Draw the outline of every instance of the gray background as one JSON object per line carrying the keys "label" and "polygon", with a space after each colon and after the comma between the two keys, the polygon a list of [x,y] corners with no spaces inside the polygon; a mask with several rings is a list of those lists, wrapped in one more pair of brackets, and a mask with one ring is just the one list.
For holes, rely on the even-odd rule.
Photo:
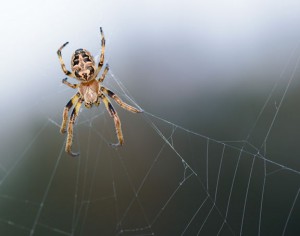
{"label": "gray background", "polygon": [[[0,51],[2,58],[0,65],[1,130],[0,155],[0,235],[11,235],[79,235],[179,235],[187,228],[185,235],[205,235],[216,235],[226,217],[228,223],[222,229],[220,235],[259,235],[282,235],[286,223],[285,235],[299,235],[299,200],[296,195],[300,185],[300,168],[299,155],[300,125],[299,94],[300,84],[297,60],[300,54],[299,43],[300,1],[283,1],[156,1],[143,1],[7,1],[2,4],[0,19],[1,24]],[[114,105],[121,116],[126,146],[115,151],[106,144],[116,141],[113,123],[102,107],[89,110],[83,108],[75,130],[74,150],[80,150],[81,156],[75,159],[61,152],[65,137],[58,133],[63,107],[75,91],[60,84],[64,77],[55,51],[66,41],[71,42],[63,51],[63,57],[69,69],[72,52],[78,48],[86,48],[96,57],[100,51],[99,26],[102,26],[106,37],[106,61],[111,65],[111,73],[103,84],[119,93],[122,98],[130,103],[115,82],[116,77],[122,82],[139,106],[147,112],[142,115],[131,114]],[[170,140],[180,156],[164,141],[152,125],[156,125],[167,139],[174,128],[173,123],[204,136],[199,136],[178,128]],[[190,221],[209,193],[211,197]],[[171,124],[152,118],[152,114],[171,122]],[[250,144],[258,148],[268,161],[264,160]],[[260,111],[270,94],[270,99],[261,115]],[[221,159],[223,163],[218,183],[218,172]],[[191,176],[176,190],[184,177]],[[189,164],[190,169],[183,165],[181,157]],[[163,144],[165,149],[156,158]],[[259,208],[263,197],[263,209]],[[260,212],[262,219],[259,227]]]}

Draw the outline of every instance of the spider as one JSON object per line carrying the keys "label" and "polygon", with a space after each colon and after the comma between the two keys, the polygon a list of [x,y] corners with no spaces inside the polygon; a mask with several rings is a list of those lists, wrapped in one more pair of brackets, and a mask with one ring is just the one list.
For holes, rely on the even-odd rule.
{"label": "spider", "polygon": [[69,119],[67,133],[67,140],[65,148],[66,152],[73,156],[79,155],[79,153],[74,153],[71,151],[73,135],[73,127],[83,101],[86,108],[91,108],[94,104],[98,107],[102,100],[108,112],[114,121],[118,142],[112,146],[121,146],[124,142],[121,126],[121,122],[116,112],[106,95],[110,96],[119,105],[123,108],[134,113],[141,113],[142,111],[123,102],[115,93],[101,85],[104,80],[109,68],[108,64],[106,64],[105,68],[100,78],[97,77],[103,66],[104,61],[105,43],[104,35],[101,27],[100,26],[101,40],[101,53],[99,62],[97,68],[93,56],[85,49],[78,49],[72,54],[71,65],[72,72],[67,70],[61,55],[61,51],[68,43],[63,44],[58,50],[57,53],[63,72],[68,76],[76,79],[81,83],[75,84],[68,83],[67,78],[62,80],[62,83],[74,89],[78,88],[78,92],[74,95],[66,105],[63,112],[63,118],[60,130],[62,134],[66,132],[66,125],[68,118],[69,111],[74,105],[74,108]]}

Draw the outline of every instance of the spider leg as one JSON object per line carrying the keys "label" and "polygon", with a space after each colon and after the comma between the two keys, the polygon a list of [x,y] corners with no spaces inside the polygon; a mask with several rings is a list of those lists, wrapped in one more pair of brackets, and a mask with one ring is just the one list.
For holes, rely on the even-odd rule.
{"label": "spider leg", "polygon": [[68,76],[75,78],[75,77],[74,73],[71,72],[67,70],[64,62],[62,58],[61,50],[69,43],[67,42],[61,46],[58,50],[57,53],[61,66],[62,69],[64,73]]}
{"label": "spider leg", "polygon": [[63,112],[63,120],[61,126],[60,131],[62,134],[65,133],[66,129],[66,123],[68,119],[68,113],[72,106],[77,103],[80,96],[80,94],[78,93],[74,95],[71,99],[66,105]]}
{"label": "spider leg", "polygon": [[117,137],[119,142],[115,144],[112,144],[112,146],[116,146],[115,147],[123,145],[124,141],[121,126],[121,122],[116,111],[115,111],[113,107],[109,101],[105,96],[104,94],[101,94],[100,97],[103,101],[107,110],[109,113],[112,118],[113,116],[116,131]]}
{"label": "spider leg", "polygon": [[73,156],[77,156],[80,154],[78,153],[73,153],[71,150],[72,143],[73,137],[73,126],[75,122],[77,115],[78,117],[79,110],[82,104],[83,100],[84,99],[79,98],[78,101],[73,110],[68,124],[68,132],[66,145],[65,150],[68,153]]}
{"label": "spider leg", "polygon": [[78,84],[72,84],[67,81],[67,78],[64,78],[62,81],[62,83],[74,89],[78,87],[80,85]]}
{"label": "spider leg", "polygon": [[99,73],[103,65],[104,61],[105,45],[105,40],[104,35],[102,29],[102,27],[100,27],[101,39],[101,53],[100,58],[97,69],[96,70],[95,75],[96,77]]}
{"label": "spider leg", "polygon": [[134,113],[142,113],[143,111],[129,105],[124,102],[114,93],[110,90],[105,88],[106,87],[101,86],[100,89],[100,90],[106,94],[110,97],[114,99],[116,103],[124,109],[125,109]]}
{"label": "spider leg", "polygon": [[102,83],[104,80],[106,75],[109,70],[109,66],[110,65],[106,64],[104,71],[101,76],[98,80],[99,83]]}

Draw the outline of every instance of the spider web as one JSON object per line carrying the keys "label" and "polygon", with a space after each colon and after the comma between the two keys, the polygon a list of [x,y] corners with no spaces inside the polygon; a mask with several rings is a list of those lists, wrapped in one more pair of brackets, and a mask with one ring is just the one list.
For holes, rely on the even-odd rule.
{"label": "spider web", "polygon": [[[73,159],[64,152],[65,136],[58,135],[61,118],[61,109],[56,109],[57,113],[45,109],[43,105],[51,106],[53,99],[64,102],[70,89],[60,85],[54,96],[45,96],[34,106],[39,109],[42,118],[36,122],[38,127],[33,129],[31,138],[22,141],[18,148],[3,158],[0,164],[0,235],[178,235],[300,235],[298,223],[300,218],[299,203],[300,179],[300,164],[297,156],[291,155],[297,148],[297,139],[287,146],[287,151],[273,145],[279,134],[282,144],[292,141],[288,137],[290,131],[283,133],[277,121],[288,111],[284,103],[287,98],[298,69],[299,57],[295,48],[260,108],[250,130],[244,140],[218,140],[178,125],[142,107],[145,112],[141,115],[131,114],[118,108],[124,129],[125,147],[113,149],[109,144],[116,141],[113,123],[102,104],[101,108],[82,109],[76,125],[73,149],[80,151],[81,155]],[[135,106],[140,107],[122,82],[111,70],[104,84],[111,88],[125,101]]]}

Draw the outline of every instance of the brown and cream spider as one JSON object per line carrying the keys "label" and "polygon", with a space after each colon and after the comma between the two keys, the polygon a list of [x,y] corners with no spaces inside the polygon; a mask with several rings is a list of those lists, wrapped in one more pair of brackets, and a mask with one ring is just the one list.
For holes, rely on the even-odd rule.
{"label": "brown and cream spider", "polygon": [[97,77],[104,63],[105,41],[104,35],[101,27],[100,26],[101,40],[101,54],[97,69],[95,63],[95,62],[90,52],[85,49],[78,49],[72,54],[71,65],[72,72],[67,70],[61,55],[61,50],[69,43],[67,42],[60,47],[57,52],[63,72],[68,76],[76,79],[81,83],[77,84],[72,84],[68,82],[66,78],[62,80],[62,83],[74,89],[78,87],[78,91],[65,106],[63,113],[63,118],[60,132],[65,134],[69,111],[74,105],[74,108],[71,114],[68,124],[67,140],[66,144],[65,151],[73,156],[79,155],[79,153],[73,153],[71,150],[73,135],[73,127],[80,108],[83,102],[85,102],[85,107],[90,108],[94,103],[97,107],[100,103],[100,98],[104,103],[106,108],[110,115],[114,120],[117,135],[118,139],[118,143],[112,145],[117,146],[122,145],[124,141],[121,128],[121,123],[117,113],[106,96],[107,95],[116,101],[115,102],[123,108],[134,113],[139,113],[143,111],[124,103],[116,94],[101,85],[109,69],[107,64],[100,78]]}

